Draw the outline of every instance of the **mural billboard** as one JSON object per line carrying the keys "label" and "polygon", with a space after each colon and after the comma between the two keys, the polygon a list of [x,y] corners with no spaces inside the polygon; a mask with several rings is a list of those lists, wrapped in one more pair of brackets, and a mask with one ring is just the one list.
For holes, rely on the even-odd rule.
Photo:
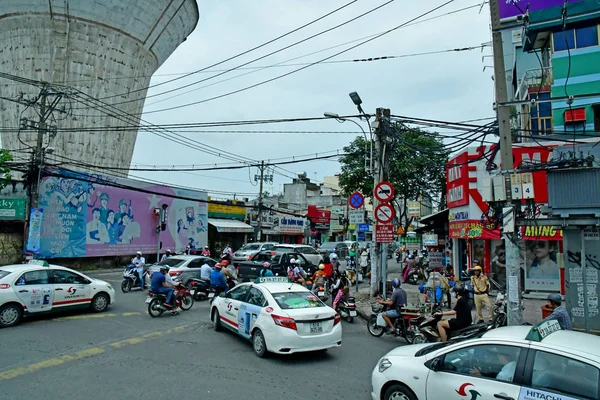
{"label": "mural billboard", "polygon": [[166,230],[160,233],[162,248],[181,252],[188,245],[198,247],[207,245],[208,208],[206,192],[167,187],[128,179],[57,170],[51,175],[44,177],[40,186],[40,207],[44,209],[44,217],[41,229],[40,256],[44,258],[61,258],[129,255],[139,251],[150,254],[156,253],[158,242],[156,228],[160,220],[154,213],[154,209],[167,205]]}

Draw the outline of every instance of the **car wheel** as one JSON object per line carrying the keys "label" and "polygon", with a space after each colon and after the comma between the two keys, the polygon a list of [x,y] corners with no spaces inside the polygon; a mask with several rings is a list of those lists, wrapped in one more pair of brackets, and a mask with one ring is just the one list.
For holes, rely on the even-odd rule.
{"label": "car wheel", "polygon": [[377,325],[377,316],[373,315],[374,316],[371,316],[367,322],[367,327],[370,334],[376,337],[381,337],[384,333],[384,328]]}
{"label": "car wheel", "polygon": [[194,299],[193,296],[189,295],[187,295],[183,297],[181,301],[181,309],[185,311],[190,310],[194,303]]}
{"label": "car wheel", "polygon": [[215,331],[222,331],[222,327],[220,321],[220,315],[217,309],[215,308],[213,312],[213,326]]}
{"label": "car wheel", "polygon": [[0,308],[0,327],[4,328],[13,326],[19,323],[22,317],[22,310],[20,306],[16,304],[8,304]]}
{"label": "car wheel", "polygon": [[257,356],[262,358],[266,356],[267,352],[266,342],[263,334],[261,330],[260,329],[256,329],[253,334],[252,337],[253,348],[255,353]]}
{"label": "car wheel", "polygon": [[132,282],[128,279],[126,280],[124,280],[121,285],[121,289],[123,293],[127,293],[131,290],[132,284]]}
{"label": "car wheel", "polygon": [[385,400],[418,400],[414,394],[409,389],[402,385],[396,384],[387,389],[383,398]]}
{"label": "car wheel", "polygon": [[108,295],[104,293],[100,293],[93,297],[91,304],[91,307],[94,312],[104,312],[108,307],[110,303],[110,299]]}

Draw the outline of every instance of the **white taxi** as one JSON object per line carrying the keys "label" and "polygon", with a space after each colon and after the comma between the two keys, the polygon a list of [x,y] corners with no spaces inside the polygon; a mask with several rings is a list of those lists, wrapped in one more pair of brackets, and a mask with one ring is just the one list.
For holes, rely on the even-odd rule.
{"label": "white taxi", "polygon": [[380,359],[372,374],[372,400],[402,399],[407,400],[477,400],[490,399],[513,400],[549,400],[600,399],[600,337],[578,332],[561,330],[557,321],[550,320],[534,326],[515,326],[499,328],[489,331],[479,338],[456,343],[421,344],[396,348]]}
{"label": "white taxi", "polygon": [[110,284],[104,281],[88,277],[76,271],[57,265],[50,265],[45,261],[33,260],[26,264],[20,264],[0,266],[0,328],[16,325],[25,316],[33,314],[62,311],[74,308],[89,308],[96,312],[103,312],[115,300],[115,290]]}
{"label": "white taxi", "polygon": [[264,277],[256,279],[253,283],[243,283],[215,298],[210,309],[210,316],[216,330],[220,331],[223,327],[251,341],[256,355],[263,358],[268,352],[287,354],[322,350],[340,346],[342,342],[342,328],[340,322],[340,316],[305,287],[291,282],[285,277]]}

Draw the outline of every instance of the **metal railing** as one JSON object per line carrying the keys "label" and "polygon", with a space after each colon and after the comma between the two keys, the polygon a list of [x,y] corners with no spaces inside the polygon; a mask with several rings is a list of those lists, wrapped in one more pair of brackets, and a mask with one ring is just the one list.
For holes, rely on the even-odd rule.
{"label": "metal railing", "polygon": [[518,100],[524,100],[528,98],[528,90],[530,87],[547,86],[552,85],[553,81],[553,72],[552,67],[543,67],[545,68],[530,69],[525,71],[522,78],[518,82],[516,94]]}

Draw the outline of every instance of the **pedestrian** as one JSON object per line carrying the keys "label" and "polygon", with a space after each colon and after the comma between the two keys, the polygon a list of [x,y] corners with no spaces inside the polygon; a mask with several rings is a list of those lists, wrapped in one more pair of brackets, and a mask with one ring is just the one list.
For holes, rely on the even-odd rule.
{"label": "pedestrian", "polygon": [[364,280],[367,274],[368,262],[368,254],[366,250],[366,249],[361,253],[360,260],[360,265],[362,272],[363,278]]}
{"label": "pedestrian", "polygon": [[572,322],[570,317],[566,308],[561,305],[562,301],[561,295],[556,293],[552,293],[547,298],[547,303],[546,307],[553,310],[552,314],[545,318],[544,321],[553,320],[557,320],[563,330],[572,330]]}
{"label": "pedestrian", "polygon": [[478,265],[474,267],[474,274],[471,278],[471,284],[473,288],[474,292],[474,299],[477,311],[478,323],[484,322],[483,314],[482,310],[484,305],[486,307],[490,321],[491,321],[492,317],[492,312],[491,303],[488,295],[489,291],[490,285],[488,278],[483,274],[481,266]]}

